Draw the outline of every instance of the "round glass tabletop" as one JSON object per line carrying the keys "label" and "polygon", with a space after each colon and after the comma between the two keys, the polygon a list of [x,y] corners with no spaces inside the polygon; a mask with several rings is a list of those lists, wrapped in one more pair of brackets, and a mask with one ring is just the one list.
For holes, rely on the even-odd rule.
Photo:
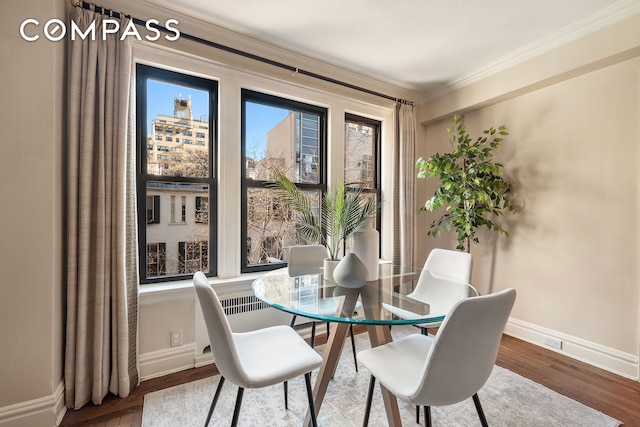
{"label": "round glass tabletop", "polygon": [[374,325],[427,324],[441,322],[452,307],[461,299],[479,294],[470,284],[426,270],[397,266],[390,264],[380,264],[379,279],[368,282],[360,288],[346,288],[331,280],[325,279],[323,274],[314,274],[290,276],[287,267],[269,272],[254,281],[253,290],[257,298],[275,308],[297,315],[321,321]]}

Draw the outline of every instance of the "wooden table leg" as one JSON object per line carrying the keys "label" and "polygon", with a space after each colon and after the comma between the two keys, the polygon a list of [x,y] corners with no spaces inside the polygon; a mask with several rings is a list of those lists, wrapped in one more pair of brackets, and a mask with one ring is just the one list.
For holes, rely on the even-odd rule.
{"label": "wooden table leg", "polygon": [[[349,327],[349,323],[336,323],[332,325],[330,336],[325,348],[323,356],[323,363],[316,378],[313,392],[316,414],[318,416],[329,382],[332,378],[338,363]],[[368,292],[376,292],[375,288],[371,289],[364,287],[361,292],[345,290],[346,296],[337,309],[343,313],[353,313],[359,295],[361,295],[366,318],[379,318],[379,314],[371,311],[376,309],[369,303]],[[381,386],[382,395],[389,427],[398,427],[402,426],[397,400],[395,396]],[[388,326],[367,326],[372,348],[392,341],[392,337]],[[312,422],[308,410],[302,426],[310,427]],[[380,311],[380,305],[376,304],[377,310]]]}
{"label": "wooden table leg", "polygon": [[[316,415],[320,414],[320,410],[329,382],[332,378],[341,355],[343,345],[349,329],[349,323],[342,323],[334,322],[332,325],[330,335],[323,354],[323,362],[316,378],[313,392]],[[344,313],[353,313],[358,297],[358,293],[348,294],[339,305],[338,310]],[[308,427],[312,424],[309,412],[307,411],[303,425]]]}

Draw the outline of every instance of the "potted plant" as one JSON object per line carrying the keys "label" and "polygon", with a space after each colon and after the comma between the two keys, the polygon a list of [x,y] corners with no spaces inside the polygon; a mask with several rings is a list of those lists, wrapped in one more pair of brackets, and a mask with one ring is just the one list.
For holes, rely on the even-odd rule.
{"label": "potted plant", "polygon": [[377,214],[381,206],[375,199],[367,198],[360,188],[348,189],[343,181],[338,184],[333,191],[323,193],[320,219],[315,215],[312,208],[312,203],[308,196],[287,177],[283,172],[275,170],[272,187],[278,189],[285,201],[291,208],[299,213],[299,220],[296,226],[300,235],[308,244],[319,243],[327,247],[330,259],[337,262],[339,253],[347,239],[351,237],[359,226],[363,225]]}
{"label": "potted plant", "polygon": [[457,249],[469,252],[471,243],[479,243],[476,233],[477,228],[484,227],[508,236],[508,232],[493,220],[507,210],[513,210],[508,196],[512,186],[502,176],[504,168],[501,163],[494,162],[493,150],[499,147],[503,139],[508,133],[505,125],[484,130],[484,135],[473,140],[467,132],[461,118],[455,114],[451,120],[452,127],[447,129],[453,149],[451,153],[442,154],[436,153],[426,160],[419,158],[416,164],[418,171],[418,178],[437,178],[441,181],[434,194],[420,210],[432,211],[441,207],[446,207],[446,212],[438,219],[431,223],[428,235],[437,236],[453,227],[457,233]]}

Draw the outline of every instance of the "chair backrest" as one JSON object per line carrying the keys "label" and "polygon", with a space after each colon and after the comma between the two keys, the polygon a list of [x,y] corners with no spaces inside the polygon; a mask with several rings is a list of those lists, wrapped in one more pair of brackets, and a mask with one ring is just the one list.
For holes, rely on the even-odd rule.
{"label": "chair backrest", "polygon": [[295,245],[290,247],[288,261],[288,273],[290,277],[309,274],[321,274],[324,260],[329,257],[328,250],[324,245],[315,245]]}
{"label": "chair backrest", "polygon": [[[431,251],[426,261],[414,290],[409,296],[424,302],[441,301],[441,306],[446,307],[444,315],[458,301],[464,298],[479,295],[475,288],[463,285],[471,283],[472,255],[469,253],[436,248]],[[460,284],[454,283],[446,279],[453,279],[461,282]]]}
{"label": "chair backrest", "polygon": [[470,253],[444,249],[436,248],[430,251],[424,266],[424,269],[460,280],[467,283],[471,282],[472,260],[472,256]]}
{"label": "chair backrest", "polygon": [[430,305],[430,314],[437,315],[445,315],[461,300],[465,298],[479,296],[478,291],[469,283],[434,274],[431,271],[423,270],[420,275],[418,283],[413,291],[407,296]]}
{"label": "chair backrest", "polygon": [[234,340],[232,331],[219,299],[213,288],[209,283],[205,275],[201,272],[196,272],[193,277],[193,282],[198,300],[200,304],[204,318],[210,342],[211,349],[216,366],[221,375],[235,384],[244,384],[246,381],[246,376],[243,369],[240,364]]}
{"label": "chair backrest", "polygon": [[447,316],[438,331],[424,365],[423,374],[416,391],[410,398],[414,403],[429,406],[443,406],[457,403],[472,396],[483,386],[489,377],[495,364],[502,335],[516,297],[516,291],[511,288],[492,294],[464,299],[457,303]]}

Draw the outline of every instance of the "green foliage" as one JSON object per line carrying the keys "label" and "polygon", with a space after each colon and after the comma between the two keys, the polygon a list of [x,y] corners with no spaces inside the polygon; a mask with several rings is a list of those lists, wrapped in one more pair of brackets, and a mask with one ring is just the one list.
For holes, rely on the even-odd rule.
{"label": "green foliage", "polygon": [[287,178],[285,174],[280,171],[274,171],[275,182],[271,186],[279,191],[287,204],[293,209],[298,212],[300,216],[296,226],[300,235],[309,243],[319,243],[325,245],[329,251],[330,259],[337,260],[338,254],[344,243],[353,234],[357,227],[363,224],[369,219],[375,216],[380,208],[380,204],[374,199],[367,198],[360,188],[348,189],[342,181],[333,192],[324,192],[322,199],[322,205],[320,222],[313,212],[312,203],[304,192]]}
{"label": "green foliage", "polygon": [[502,176],[503,164],[493,162],[493,150],[499,147],[504,138],[508,133],[504,125],[496,129],[492,127],[484,131],[483,136],[473,140],[466,131],[461,118],[456,115],[451,119],[452,127],[447,129],[453,149],[452,153],[442,154],[437,153],[426,160],[421,158],[417,160],[418,178],[439,178],[440,184],[421,210],[431,211],[445,206],[446,211],[440,218],[432,222],[428,235],[437,237],[444,231],[455,229],[457,233],[457,249],[469,252],[471,243],[477,244],[476,229],[482,226],[508,236],[508,232],[493,220],[505,211],[512,209],[509,197],[511,186]]}

